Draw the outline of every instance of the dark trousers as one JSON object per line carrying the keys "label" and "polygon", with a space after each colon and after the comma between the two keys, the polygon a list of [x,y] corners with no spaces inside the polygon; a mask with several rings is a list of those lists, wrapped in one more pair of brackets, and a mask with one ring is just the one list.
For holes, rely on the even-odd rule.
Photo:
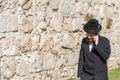
{"label": "dark trousers", "polygon": [[95,78],[90,79],[93,80],[95,80]]}

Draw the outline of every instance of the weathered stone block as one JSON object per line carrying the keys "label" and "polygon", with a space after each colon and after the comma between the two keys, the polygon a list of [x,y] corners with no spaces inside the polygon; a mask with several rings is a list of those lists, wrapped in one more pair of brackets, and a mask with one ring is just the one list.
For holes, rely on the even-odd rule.
{"label": "weathered stone block", "polygon": [[60,4],[59,9],[62,15],[66,17],[70,16],[74,17],[74,15],[76,11],[74,10],[76,10],[74,4],[75,6],[75,0],[64,0],[60,2]]}
{"label": "weathered stone block", "polygon": [[31,43],[32,47],[31,50],[33,50],[33,51],[38,49],[39,48],[40,36],[34,36],[33,38],[32,36]]}
{"label": "weathered stone block", "polygon": [[28,20],[24,15],[22,18],[22,23],[21,30],[26,33],[30,33],[33,29],[33,25],[32,21]]}
{"label": "weathered stone block", "polygon": [[20,63],[17,67],[16,70],[16,74],[20,76],[25,76],[29,74],[29,67],[27,63],[23,60],[22,59]]}
{"label": "weathered stone block", "polygon": [[74,46],[74,41],[73,37],[69,34],[65,33],[61,44],[62,47],[68,49],[72,49],[76,46]]}
{"label": "weathered stone block", "polygon": [[29,63],[30,61],[29,68],[29,72],[33,73],[38,72],[42,70],[42,62],[43,62],[42,58],[43,60],[42,56],[36,54],[36,52],[33,52],[30,56]]}
{"label": "weathered stone block", "polygon": [[30,34],[25,34],[27,35],[23,35],[21,36],[21,40],[20,44],[21,42],[20,47],[21,45],[21,50],[22,52],[26,52],[30,51],[32,47],[31,36]]}
{"label": "weathered stone block", "polygon": [[58,10],[59,6],[59,4],[61,0],[49,0],[50,5],[53,10]]}
{"label": "weathered stone block", "polygon": [[40,50],[44,51],[48,51],[51,50],[52,46],[53,46],[53,42],[51,38],[53,37],[49,34],[43,34],[41,35],[40,44]]}
{"label": "weathered stone block", "polygon": [[46,53],[43,57],[43,69],[51,69],[56,67],[56,56],[51,53]]}
{"label": "weathered stone block", "polygon": [[68,55],[68,65],[71,65],[69,66],[74,65],[78,63],[79,55],[77,52],[75,52]]}
{"label": "weathered stone block", "polygon": [[2,60],[1,67],[1,76],[4,77],[8,78],[9,79],[14,76],[16,67],[15,60],[15,58],[6,57],[6,59],[4,58],[0,60]]}
{"label": "weathered stone block", "polygon": [[61,31],[62,29],[62,16],[58,13],[57,12],[53,14],[53,17],[50,22],[50,26],[56,31]]}
{"label": "weathered stone block", "polygon": [[18,22],[17,15],[7,14],[1,14],[0,17],[0,32],[8,32],[17,31],[18,29]]}
{"label": "weathered stone block", "polygon": [[31,0],[22,0],[19,2],[23,9],[27,10],[31,7],[32,3]]}
{"label": "weathered stone block", "polygon": [[72,30],[75,31],[82,30],[83,26],[82,27],[82,22],[83,20],[79,18],[74,18],[73,21],[73,26]]}

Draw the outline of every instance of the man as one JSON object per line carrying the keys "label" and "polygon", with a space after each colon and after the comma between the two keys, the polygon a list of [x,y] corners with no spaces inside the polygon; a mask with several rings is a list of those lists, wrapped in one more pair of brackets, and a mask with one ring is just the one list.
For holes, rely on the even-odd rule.
{"label": "man", "polygon": [[78,72],[77,74],[78,80],[108,80],[107,69],[107,59],[108,59],[111,52],[109,40],[106,38],[99,35],[100,29],[101,31],[101,26],[97,20],[95,19],[90,19],[84,26],[84,30],[87,34],[87,38],[86,36],[82,41],[80,53],[78,67]]}

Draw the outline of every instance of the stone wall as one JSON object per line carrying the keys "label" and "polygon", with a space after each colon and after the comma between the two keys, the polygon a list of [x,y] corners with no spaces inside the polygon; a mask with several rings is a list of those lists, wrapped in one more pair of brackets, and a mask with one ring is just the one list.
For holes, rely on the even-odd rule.
{"label": "stone wall", "polygon": [[108,65],[109,69],[116,68],[119,66],[120,62],[120,42],[119,44],[120,38],[120,1],[118,0],[0,0],[0,65],[1,69],[0,72],[1,76],[1,80],[65,80],[68,78],[72,77],[76,77],[77,69],[78,57],[82,38],[85,37],[85,33],[83,30],[83,26],[86,21],[91,18],[97,18],[100,22],[102,26],[102,28],[101,35],[106,37],[110,39],[111,45],[112,53],[108,61]]}

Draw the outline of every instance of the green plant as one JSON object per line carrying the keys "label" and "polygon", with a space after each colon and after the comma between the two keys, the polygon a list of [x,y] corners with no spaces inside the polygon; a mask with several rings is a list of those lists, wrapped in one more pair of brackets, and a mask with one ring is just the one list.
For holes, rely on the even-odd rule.
{"label": "green plant", "polygon": [[68,78],[70,79],[66,79],[69,80],[76,80],[76,78]]}
{"label": "green plant", "polygon": [[108,71],[108,74],[109,80],[120,80],[120,68],[116,69],[115,69]]}

